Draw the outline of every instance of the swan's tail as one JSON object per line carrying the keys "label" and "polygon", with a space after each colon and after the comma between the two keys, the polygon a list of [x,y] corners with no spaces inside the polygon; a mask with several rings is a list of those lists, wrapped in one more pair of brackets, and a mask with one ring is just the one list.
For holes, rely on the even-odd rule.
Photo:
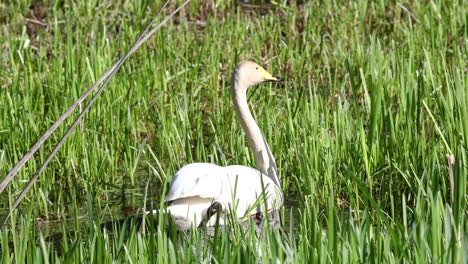
{"label": "swan's tail", "polygon": [[217,212],[219,209],[216,205],[216,208],[212,207],[213,204],[219,204],[213,201],[214,200],[210,198],[192,197],[188,197],[175,200],[172,203],[167,209],[168,212],[171,216],[173,221],[178,229],[184,230],[198,227],[201,225],[211,225],[211,216],[217,213],[210,212],[216,209]]}

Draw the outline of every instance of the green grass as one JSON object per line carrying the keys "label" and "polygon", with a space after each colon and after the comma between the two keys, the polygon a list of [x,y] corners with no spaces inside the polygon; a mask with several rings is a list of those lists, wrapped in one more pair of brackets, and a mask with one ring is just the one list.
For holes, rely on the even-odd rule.
{"label": "green grass", "polygon": [[[160,30],[127,61],[85,118],[83,126],[75,131],[0,233],[0,259],[3,263],[62,262],[197,262],[201,260],[226,263],[285,262],[314,263],[468,263],[467,181],[468,103],[466,3],[458,1],[311,1],[304,4],[259,1],[252,4],[265,5],[270,9],[244,8],[235,1],[194,1],[177,18]],[[8,4],[0,3],[0,178],[4,176],[52,123],[104,72],[127,50],[163,3],[142,1],[53,1],[48,4],[23,0]],[[160,216],[160,225],[139,232],[133,223],[127,229],[110,233],[99,228],[99,224],[109,219],[119,219],[127,209],[158,208],[173,174],[183,165],[193,162],[210,162],[222,165],[239,164],[256,166],[233,110],[228,89],[231,71],[240,59],[254,60],[288,80],[282,85],[263,85],[249,90],[249,103],[277,160],[286,200],[283,216],[283,231],[266,230],[260,239],[252,229],[244,233],[237,224],[211,238],[196,230],[183,235],[164,228],[168,217]],[[4,214],[31,176],[66,129],[66,125],[59,129],[0,196],[0,213]],[[455,156],[453,200],[451,194],[447,153]],[[31,22],[31,10],[45,25]]]}

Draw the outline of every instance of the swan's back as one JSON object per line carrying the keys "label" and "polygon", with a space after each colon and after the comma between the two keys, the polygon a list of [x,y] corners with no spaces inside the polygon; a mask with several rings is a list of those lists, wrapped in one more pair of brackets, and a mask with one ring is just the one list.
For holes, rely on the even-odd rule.
{"label": "swan's back", "polygon": [[183,167],[173,176],[168,194],[166,196],[166,201],[173,201],[178,199],[196,196],[203,198],[210,198],[219,197],[223,190],[219,188],[220,184],[222,187],[222,181],[220,180],[225,173],[225,171],[223,167],[217,165],[206,163],[192,163]]}

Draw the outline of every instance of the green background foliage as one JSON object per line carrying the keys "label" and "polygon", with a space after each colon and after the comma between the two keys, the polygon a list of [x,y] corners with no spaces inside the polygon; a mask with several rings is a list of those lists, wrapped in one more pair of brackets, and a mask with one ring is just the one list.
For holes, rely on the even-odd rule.
{"label": "green background foliage", "polygon": [[[334,263],[381,262],[394,263],[464,263],[468,261],[467,230],[467,162],[468,116],[466,3],[462,1],[315,1],[210,1],[194,0],[166,26],[162,28],[127,61],[85,118],[0,232],[2,261],[22,263],[26,261],[102,262],[123,261],[197,262],[201,260],[233,263],[268,262]],[[78,97],[128,49],[163,4],[159,1],[21,1],[0,4],[0,178],[4,176],[41,135]],[[229,93],[230,74],[238,61],[247,59],[265,66],[270,72],[287,78],[283,85],[266,84],[249,89],[249,103],[277,161],[286,201],[282,214],[283,230],[266,229],[260,238],[250,229],[244,232],[236,223],[211,238],[201,229],[183,234],[165,230],[166,217],[161,215],[159,225],[139,231],[133,222],[127,229],[110,233],[99,228],[99,223],[134,213],[140,208],[162,208],[164,193],[177,169],[190,162],[208,162],[224,165],[240,164],[255,167],[254,159],[234,113]],[[5,212],[72,121],[67,121],[32,159],[0,197],[0,214]],[[183,1],[173,1],[162,14],[167,14]],[[451,170],[446,155],[456,158]],[[450,183],[450,170],[453,174],[453,189]]]}

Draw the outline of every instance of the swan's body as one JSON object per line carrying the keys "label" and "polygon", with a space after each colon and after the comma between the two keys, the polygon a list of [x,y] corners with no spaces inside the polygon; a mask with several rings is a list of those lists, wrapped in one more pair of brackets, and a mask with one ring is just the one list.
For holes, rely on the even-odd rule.
{"label": "swan's body", "polygon": [[[259,170],[244,166],[236,165],[224,167],[207,163],[193,163],[185,166],[177,172],[172,181],[166,200],[173,203],[167,208],[178,228],[185,229],[198,225],[204,218],[207,210],[214,201],[219,202],[223,208],[235,213],[238,218],[261,212],[264,205],[263,200],[261,200],[262,195],[263,185],[268,209],[277,209],[281,201],[281,191],[277,185],[268,177],[260,174]],[[206,224],[210,227],[216,223],[216,217],[211,217]],[[220,215],[220,224],[224,224],[224,216]]]}
{"label": "swan's body", "polygon": [[[170,204],[167,209],[179,229],[187,229],[199,226],[202,223],[208,226],[216,225],[217,218],[220,225],[224,224],[226,213],[234,214],[238,218],[251,215],[268,210],[276,210],[281,206],[283,201],[280,183],[277,173],[276,163],[266,142],[248,107],[246,93],[247,88],[255,84],[267,81],[280,81],[282,78],[275,77],[253,62],[241,62],[233,72],[231,86],[232,97],[236,113],[242,126],[255,157],[257,169],[239,165],[223,167],[207,163],[194,163],[185,166],[178,171],[173,178],[166,199]],[[213,204],[220,205],[220,210],[216,210],[212,215]],[[219,217],[213,216],[219,213]]]}

